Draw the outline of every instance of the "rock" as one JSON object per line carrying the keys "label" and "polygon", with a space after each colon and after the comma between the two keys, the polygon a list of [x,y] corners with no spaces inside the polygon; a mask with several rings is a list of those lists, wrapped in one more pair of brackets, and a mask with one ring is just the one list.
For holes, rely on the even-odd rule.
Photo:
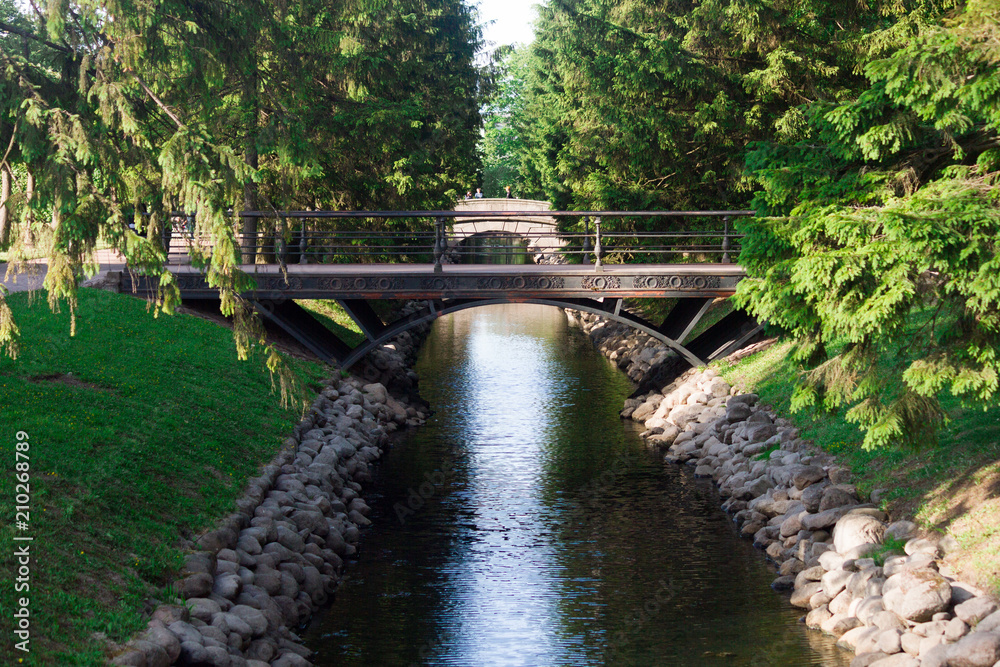
{"label": "rock", "polygon": [[761,442],[769,439],[777,434],[777,429],[775,425],[767,423],[759,423],[747,427],[746,432],[746,437],[749,442]]}
{"label": "rock", "polygon": [[823,631],[838,637],[859,625],[860,621],[854,617],[850,617],[845,614],[834,614],[828,619],[822,623],[821,627]]}
{"label": "rock", "polygon": [[260,542],[250,535],[241,535],[237,542],[237,547],[252,556],[262,553],[262,548]]}
{"label": "rock", "polygon": [[964,637],[949,647],[947,651],[948,667],[992,667],[1000,658],[1000,635],[986,632],[975,632]]}
{"label": "rock", "polygon": [[852,505],[856,505],[858,501],[854,495],[840,486],[829,486],[824,489],[818,510],[821,512],[836,508]]}
{"label": "rock", "polygon": [[148,630],[144,633],[144,639],[162,648],[168,658],[168,664],[173,664],[178,658],[181,651],[180,642],[176,635],[163,626],[157,620],[157,625],[151,625]]}
{"label": "rock", "polygon": [[804,570],[805,566],[803,562],[797,558],[790,558],[781,564],[779,568],[779,575],[796,575]]}
{"label": "rock", "polygon": [[271,662],[271,667],[311,667],[311,663],[305,658],[297,654],[289,652],[284,654],[276,660]]}
{"label": "rock", "polygon": [[388,393],[384,385],[380,383],[373,383],[362,386],[362,391],[366,394],[368,394],[371,401],[383,404],[387,403],[388,399]]}
{"label": "rock", "polygon": [[917,525],[910,521],[897,521],[892,523],[886,528],[885,537],[898,541],[906,541],[916,536],[919,530]]}
{"label": "rock", "polygon": [[[948,659],[948,653],[949,645],[940,643],[928,647],[926,651],[919,654],[921,667],[947,667],[950,663]],[[921,643],[923,644],[929,640],[924,639]]]}
{"label": "rock", "polygon": [[982,619],[975,627],[977,632],[994,632],[992,633],[1000,632],[1000,611],[996,611]]}
{"label": "rock", "polygon": [[186,600],[190,610],[190,616],[206,623],[210,623],[213,615],[220,612],[221,608],[219,604],[213,600],[206,598],[194,598]]}
{"label": "rock", "polygon": [[810,608],[810,600],[812,596],[823,589],[821,582],[812,581],[794,589],[789,602],[794,606],[802,608]]}
{"label": "rock", "polygon": [[785,538],[795,535],[802,529],[801,519],[798,513],[790,516],[781,523],[780,530],[780,535]]}
{"label": "rock", "polygon": [[869,667],[920,667],[920,661],[904,653],[900,653],[888,657],[869,664]]}
{"label": "rock", "polygon": [[[235,615],[230,612],[223,612],[222,615],[228,628],[230,633],[234,632],[245,638],[250,638],[253,633],[251,626],[239,616]],[[265,630],[266,628],[266,619],[263,619]],[[213,618],[213,626],[215,622]]]}
{"label": "rock", "polygon": [[279,571],[272,569],[268,569],[258,568],[254,577],[254,584],[262,589],[269,595],[275,595],[280,591],[281,583],[281,576]]}
{"label": "rock", "polygon": [[177,605],[160,605],[154,612],[152,616],[152,620],[161,621],[166,627],[177,621],[187,621],[191,618],[187,606]]}
{"label": "rock", "polygon": [[204,598],[212,591],[214,580],[213,576],[208,573],[200,572],[191,575],[181,580],[177,584],[177,588],[178,596],[184,599],[189,600],[193,598]]}
{"label": "rock", "polygon": [[907,555],[913,555],[919,553],[926,553],[936,557],[940,555],[938,542],[927,538],[916,538],[908,541],[904,547],[904,550]]}
{"label": "rock", "polygon": [[734,403],[732,397],[727,404],[726,419],[729,423],[735,423],[745,421],[751,414],[750,406],[742,402]]}
{"label": "rock", "polygon": [[301,536],[297,533],[280,524],[277,528],[278,543],[291,551],[300,553],[304,551],[305,543]]}
{"label": "rock", "polygon": [[805,622],[808,627],[816,629],[822,627],[820,626],[833,616],[826,605],[822,605],[811,610],[806,616]]}
{"label": "rock", "polygon": [[851,607],[853,600],[850,594],[847,590],[843,590],[831,600],[828,605],[831,612],[835,615],[842,614],[856,618],[852,612],[851,614]]}
{"label": "rock", "polygon": [[842,634],[836,643],[837,646],[848,649],[852,651],[862,652],[864,651],[857,651],[858,645],[868,637],[872,635],[877,635],[879,631],[877,628],[870,628],[860,625]]}
{"label": "rock", "polygon": [[231,663],[230,655],[226,649],[219,647],[205,647],[206,658],[205,663],[214,667],[230,667]]}
{"label": "rock", "polygon": [[373,523],[360,512],[356,510],[351,510],[348,514],[349,520],[359,526],[365,527],[369,526]]}
{"label": "rock", "polygon": [[887,654],[880,652],[875,652],[871,653],[867,653],[856,656],[850,663],[850,667],[868,667],[876,661],[889,657]]}
{"label": "rock", "polygon": [[822,467],[809,465],[801,467],[792,477],[792,482],[796,488],[802,490],[826,478],[826,474]]}
{"label": "rock", "polygon": [[803,504],[808,512],[814,514],[818,512],[822,498],[827,485],[820,483],[814,483],[803,490],[800,500]]}
{"label": "rock", "polygon": [[251,641],[245,652],[249,663],[255,660],[260,661],[266,665],[277,652],[277,648],[273,640],[261,639]]}
{"label": "rock", "polygon": [[808,514],[802,520],[803,528],[813,531],[823,530],[835,525],[852,507],[847,506],[824,510],[816,514]]}
{"label": "rock", "polygon": [[123,667],[147,667],[146,657],[144,653],[137,649],[130,649],[115,657],[111,662],[112,665]]}
{"label": "rock", "polygon": [[[947,609],[951,600],[951,588],[947,580],[939,574],[931,570],[911,570],[907,569],[887,580],[885,587],[886,592],[883,597],[883,603],[887,610],[894,612],[902,618],[917,622],[929,621],[934,614]],[[889,582],[897,580],[891,587]]]}
{"label": "rock", "polygon": [[235,600],[243,588],[243,583],[239,576],[235,574],[222,574],[216,578],[212,589],[212,593],[228,600]]}
{"label": "rock", "polygon": [[998,601],[990,597],[975,597],[955,606],[954,610],[955,616],[970,626],[975,627],[978,623],[998,609]]}
{"label": "rock", "polygon": [[958,618],[953,618],[947,622],[944,634],[945,640],[949,642],[954,642],[969,633],[969,627],[965,622]]}
{"label": "rock", "polygon": [[846,468],[838,466],[831,466],[827,472],[832,484],[836,485],[849,483],[851,478],[851,472]]}
{"label": "rock", "polygon": [[876,643],[877,650],[883,653],[890,655],[902,652],[901,637],[903,633],[898,629],[893,629],[889,630],[881,630]]}
{"label": "rock", "polygon": [[853,573],[840,569],[828,571],[822,578],[821,581],[822,590],[828,595],[834,598],[845,589],[848,582]]}
{"label": "rock", "polygon": [[838,520],[833,531],[833,540],[834,548],[837,552],[844,553],[858,546],[870,544],[880,544],[886,528],[885,524],[875,518],[861,514],[848,513]]}
{"label": "rock", "polygon": [[845,561],[844,557],[835,551],[830,550],[820,554],[819,558],[820,564],[825,570],[830,571],[841,569]]}
{"label": "rock", "polygon": [[652,435],[647,438],[648,442],[661,447],[666,447],[672,444],[681,432],[678,427],[667,422],[663,427],[663,431],[660,433]]}
{"label": "rock", "polygon": [[907,626],[903,620],[897,615],[890,611],[881,611],[874,614],[871,619],[872,624],[884,631],[893,630],[906,631]]}
{"label": "rock", "polygon": [[199,642],[194,642],[186,641],[181,643],[181,652],[178,661],[178,665],[199,665],[208,663],[208,654],[205,646]]}
{"label": "rock", "polygon": [[854,615],[859,618],[860,621],[866,625],[874,625],[873,619],[876,614],[884,611],[881,596],[877,595],[873,595],[865,597],[859,601],[857,607],[854,611]]}
{"label": "rock", "polygon": [[901,638],[901,644],[903,651],[910,655],[919,656],[920,642],[923,638],[911,632],[903,631]]}
{"label": "rock", "polygon": [[[167,653],[164,648],[157,644],[146,640],[136,640],[128,643],[128,647],[134,651],[140,651],[145,657],[145,667],[169,667],[171,661]],[[178,646],[178,654],[180,653]]]}

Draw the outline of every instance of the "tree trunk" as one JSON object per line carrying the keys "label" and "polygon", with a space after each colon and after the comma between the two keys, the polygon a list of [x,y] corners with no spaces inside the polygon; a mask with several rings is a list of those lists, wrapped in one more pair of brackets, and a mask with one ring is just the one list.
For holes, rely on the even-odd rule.
{"label": "tree trunk", "polygon": [[5,163],[0,169],[0,250],[9,247],[11,219],[9,208],[7,203],[11,194],[11,179],[12,175],[8,166]]}
{"label": "tree trunk", "polygon": [[[254,217],[244,216],[242,220],[241,240],[242,250],[242,264],[252,264],[256,262],[258,242],[258,218]],[[254,211],[258,210],[256,183],[249,182],[244,185],[244,198],[243,207],[245,211]],[[257,132],[253,132],[247,139],[247,144],[245,152],[245,159],[248,164],[255,169],[258,167],[258,156],[255,143]]]}
{"label": "tree trunk", "polygon": [[[258,120],[257,77],[254,73],[247,77],[244,87],[244,103],[249,107],[247,115],[244,155],[245,162],[254,169],[258,169],[259,159],[256,143],[258,132]],[[258,236],[258,218],[252,217],[242,217],[242,264],[256,264],[259,243]],[[243,207],[244,211],[258,211],[257,184],[249,180],[244,186],[244,200]]]}

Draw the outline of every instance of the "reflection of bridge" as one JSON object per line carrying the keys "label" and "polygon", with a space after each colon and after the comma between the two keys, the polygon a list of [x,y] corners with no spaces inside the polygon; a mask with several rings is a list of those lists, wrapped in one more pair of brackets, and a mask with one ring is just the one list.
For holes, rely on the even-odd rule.
{"label": "reflection of bridge", "polygon": [[[478,206],[528,204],[523,200],[480,200],[448,212],[280,212],[283,227],[289,220],[327,218],[436,218],[435,232],[304,232],[296,240],[286,233],[264,250],[260,238],[249,241],[259,258],[274,258],[275,262],[244,265],[242,269],[256,279],[256,289],[245,295],[261,313],[323,359],[349,367],[374,348],[418,324],[458,310],[495,303],[536,303],[595,313],[629,325],[665,343],[691,364],[698,365],[728,353],[760,329],[745,314],[735,311],[690,341],[689,335],[717,298],[731,296],[744,273],[739,266],[728,263],[731,239],[729,218],[752,213],[747,211],[691,212],[549,212],[539,217],[540,206],[522,210],[485,211]],[[537,245],[557,252],[573,264],[523,265],[447,265],[441,259],[464,238],[480,233],[498,231],[527,236]],[[352,350],[292,299],[335,299],[358,324],[366,340]],[[710,231],[686,229],[667,231],[601,231],[601,219],[640,221],[644,218],[692,218],[723,223],[723,229]],[[207,285],[200,270],[180,261],[171,267],[184,299],[218,299],[218,292]],[[621,308],[624,298],[677,299],[663,323],[653,324]],[[392,322],[383,321],[368,302],[378,299],[416,299],[428,302],[422,310]],[[558,233],[555,217],[593,217],[595,231]],[[122,290],[152,290],[151,280],[123,272]],[[295,250],[298,263],[288,263],[289,249]],[[663,263],[662,258],[683,259],[684,263]],[[264,219],[274,214],[244,213]],[[346,256],[356,263],[336,263]],[[385,263],[403,258],[411,263]],[[722,258],[721,262],[704,261],[712,257]],[[631,259],[634,263],[607,263]],[[444,223],[453,218],[452,229]]]}

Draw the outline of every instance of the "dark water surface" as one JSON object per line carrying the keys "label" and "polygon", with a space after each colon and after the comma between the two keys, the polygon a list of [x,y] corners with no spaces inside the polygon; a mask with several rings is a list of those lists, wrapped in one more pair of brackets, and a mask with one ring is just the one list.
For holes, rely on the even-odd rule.
{"label": "dark water surface", "polygon": [[709,666],[848,665],[847,654],[796,622],[800,614],[768,587],[773,577],[759,552],[737,536],[710,482],[693,479],[690,469],[668,465],[647,451],[634,429],[616,414],[631,388],[627,380],[593,350],[588,338],[567,326],[564,313],[551,307],[510,305],[466,311],[438,320],[417,364],[421,393],[437,413],[387,454],[377,476],[372,529],[363,534],[360,560],[350,565],[333,607],[315,619],[304,637],[318,665],[704,665]]}

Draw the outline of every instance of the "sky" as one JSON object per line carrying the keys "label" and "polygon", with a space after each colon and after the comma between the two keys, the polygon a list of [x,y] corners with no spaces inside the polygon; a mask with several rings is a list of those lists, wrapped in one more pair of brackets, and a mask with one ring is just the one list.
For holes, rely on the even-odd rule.
{"label": "sky", "polygon": [[536,15],[534,5],[540,4],[543,0],[477,0],[469,0],[470,4],[474,5],[478,4],[480,21],[485,24],[493,20],[493,24],[485,25],[484,34],[485,41],[494,43],[491,48],[506,44],[519,43],[529,44],[533,38],[532,23]]}

